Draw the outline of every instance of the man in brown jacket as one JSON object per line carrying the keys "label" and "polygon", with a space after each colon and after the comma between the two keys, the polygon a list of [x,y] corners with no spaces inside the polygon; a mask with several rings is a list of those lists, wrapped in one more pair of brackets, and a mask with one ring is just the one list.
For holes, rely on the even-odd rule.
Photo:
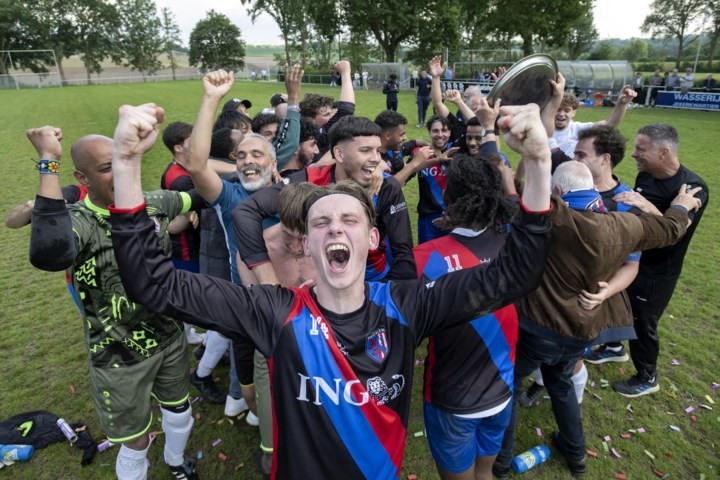
{"label": "man in brown jacket", "polygon": [[[632,328],[633,321],[626,292],[612,296],[592,311],[580,307],[577,295],[583,290],[594,292],[599,282],[608,280],[623,264],[631,252],[673,244],[683,236],[688,224],[688,211],[699,207],[700,201],[692,196],[700,189],[687,190],[684,185],[664,216],[603,213],[570,209],[560,198],[554,197],[555,209],[548,262],[539,288],[519,301],[520,327],[515,366],[515,392],[520,391],[523,379],[540,367],[550,397],[558,428],[552,439],[556,447],[566,458],[571,472],[577,476],[585,474],[585,445],[579,406],[571,379],[575,365],[586,347],[600,341],[627,337]],[[571,170],[576,175],[564,175],[566,180],[561,187],[562,193],[588,192],[597,196],[598,211],[604,211],[598,192],[593,187],[592,176],[585,165],[574,161],[560,166],[553,177],[554,185],[564,170]],[[505,434],[502,447],[492,472],[499,478],[507,478],[513,453],[513,439],[517,416],[517,402],[514,402],[512,420]]]}

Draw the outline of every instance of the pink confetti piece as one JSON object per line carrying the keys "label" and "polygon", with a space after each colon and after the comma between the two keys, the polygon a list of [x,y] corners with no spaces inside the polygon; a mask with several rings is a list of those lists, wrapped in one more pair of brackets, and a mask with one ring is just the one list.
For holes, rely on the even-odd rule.
{"label": "pink confetti piece", "polygon": [[717,391],[720,386],[720,384],[713,382],[711,388],[712,391]]}
{"label": "pink confetti piece", "polygon": [[595,387],[595,382],[593,381],[590,382],[591,387]]}
{"label": "pink confetti piece", "polygon": [[694,411],[694,408],[691,406],[690,406],[685,409],[686,414],[687,413],[690,413]]}
{"label": "pink confetti piece", "polygon": [[620,454],[617,452],[615,448],[611,448],[611,451],[615,457],[620,458],[622,458]]}
{"label": "pink confetti piece", "polygon": [[697,422],[697,417],[694,415],[693,415],[690,417],[692,422],[695,423]]}
{"label": "pink confetti piece", "polygon": [[411,474],[407,476],[407,479],[410,480],[415,480],[417,479],[417,475],[413,474]]}
{"label": "pink confetti piece", "polygon": [[214,447],[221,443],[223,441],[219,438],[217,439],[216,440],[212,442],[212,447]]}
{"label": "pink confetti piece", "polygon": [[69,386],[69,390],[71,394],[74,394],[75,392],[75,388],[73,384],[70,384]]}
{"label": "pink confetti piece", "polygon": [[598,453],[588,449],[589,450],[586,450],[587,455],[591,456],[592,457],[596,458],[598,457]]}
{"label": "pink confetti piece", "polygon": [[542,432],[540,428],[538,427],[537,426],[536,431],[537,435],[541,437],[542,436]]}
{"label": "pink confetti piece", "polygon": [[643,427],[639,427],[637,430],[638,433],[644,433],[646,432],[644,428]]}
{"label": "pink confetti piece", "polygon": [[415,366],[419,366],[421,362],[419,361],[421,360],[417,359],[415,361]]}
{"label": "pink confetti piece", "polygon": [[218,458],[222,460],[223,461],[225,461],[229,458],[222,452],[218,454]]}
{"label": "pink confetti piece", "polygon": [[621,377],[625,377],[625,371],[623,367],[619,367],[619,372]]}
{"label": "pink confetti piece", "polygon": [[603,437],[604,441],[609,442],[611,441],[611,437],[609,436],[605,436]]}
{"label": "pink confetti piece", "polygon": [[621,434],[620,437],[624,439],[631,439],[632,437],[632,435],[630,434]]}
{"label": "pink confetti piece", "polygon": [[674,366],[679,366],[680,364],[680,362],[676,359],[672,359],[671,365],[672,364]]}
{"label": "pink confetti piece", "polygon": [[614,476],[615,479],[622,480],[626,480],[626,476],[623,474],[619,473],[615,473]]}

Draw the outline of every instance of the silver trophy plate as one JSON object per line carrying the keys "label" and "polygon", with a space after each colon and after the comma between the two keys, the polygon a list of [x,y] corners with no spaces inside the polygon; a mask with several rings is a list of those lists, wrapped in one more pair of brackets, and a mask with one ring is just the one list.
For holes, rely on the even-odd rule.
{"label": "silver trophy plate", "polygon": [[545,54],[535,54],[526,57],[512,65],[507,71],[496,83],[488,94],[488,100],[494,100],[500,98],[503,106],[516,105],[526,105],[535,102],[542,109],[552,96],[552,87],[548,81],[557,79],[558,67],[554,58]]}

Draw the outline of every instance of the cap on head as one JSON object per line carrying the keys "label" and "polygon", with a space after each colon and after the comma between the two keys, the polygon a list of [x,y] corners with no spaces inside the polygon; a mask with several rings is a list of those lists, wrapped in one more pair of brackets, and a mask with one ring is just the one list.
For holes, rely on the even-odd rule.
{"label": "cap on head", "polygon": [[241,100],[236,98],[234,98],[224,103],[222,111],[224,112],[230,110],[236,110],[240,104],[244,105],[246,109],[250,109],[252,107],[252,103],[246,99]]}
{"label": "cap on head", "polygon": [[279,105],[285,103],[287,103],[287,95],[285,94],[277,93],[272,96],[270,100],[270,104],[273,108],[278,106]]}

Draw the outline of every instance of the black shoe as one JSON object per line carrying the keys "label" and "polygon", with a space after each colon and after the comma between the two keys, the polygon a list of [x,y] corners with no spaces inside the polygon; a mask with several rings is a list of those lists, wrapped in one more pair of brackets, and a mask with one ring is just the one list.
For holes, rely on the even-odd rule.
{"label": "black shoe", "polygon": [[215,404],[224,404],[226,400],[226,394],[222,392],[220,388],[215,384],[211,375],[201,378],[197,376],[196,371],[193,371],[190,375],[189,379],[190,383],[200,391],[204,399]]}
{"label": "black shoe", "polygon": [[256,466],[263,479],[269,480],[270,478],[272,467],[272,453],[266,453],[259,448],[255,455]]}
{"label": "black shoe", "polygon": [[579,460],[573,460],[568,457],[563,451],[558,442],[559,438],[559,433],[557,430],[552,433],[551,439],[554,446],[558,451],[566,460],[566,462],[573,477],[579,477],[583,476],[587,473],[586,462],[586,456]]}
{"label": "black shoe", "polygon": [[204,344],[201,344],[195,348],[193,352],[193,354],[197,361],[200,361],[203,355],[204,355],[205,349],[206,348]]}
{"label": "black shoe", "polygon": [[656,392],[660,389],[658,382],[657,375],[647,378],[639,373],[624,381],[617,382],[613,385],[613,389],[620,394],[629,398],[634,398]]}
{"label": "black shoe", "polygon": [[496,461],[492,467],[492,472],[493,476],[499,479],[509,478],[511,474],[511,465],[504,465]]}
{"label": "black shoe", "polygon": [[522,392],[519,398],[519,402],[523,407],[528,408],[533,407],[541,397],[545,390],[545,387],[535,382],[526,390]]}
{"label": "black shoe", "polygon": [[600,364],[608,362],[627,362],[630,358],[622,345],[619,350],[614,350],[606,345],[601,345],[601,346],[587,353],[584,357],[584,361],[594,364]]}
{"label": "black shoe", "polygon": [[184,464],[177,466],[168,466],[171,472],[175,479],[184,480],[199,480],[199,476],[195,470],[195,461],[190,459],[185,459]]}

